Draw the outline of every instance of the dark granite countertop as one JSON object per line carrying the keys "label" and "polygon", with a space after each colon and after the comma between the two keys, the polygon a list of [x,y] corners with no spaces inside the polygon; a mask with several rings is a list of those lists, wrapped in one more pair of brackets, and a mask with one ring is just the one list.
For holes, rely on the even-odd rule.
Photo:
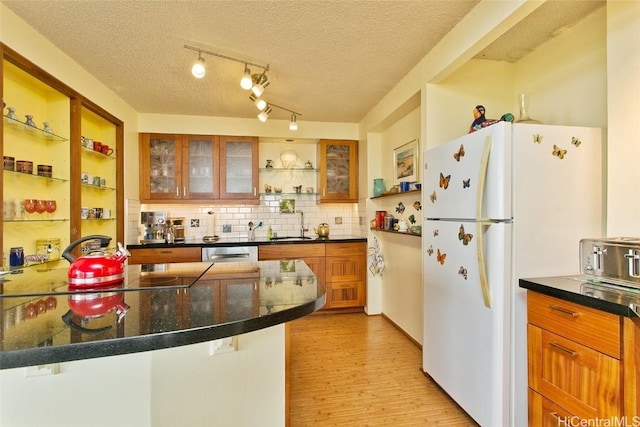
{"label": "dark granite countertop", "polygon": [[322,243],[337,243],[364,242],[368,241],[366,237],[350,236],[330,236],[326,238],[313,237],[302,239],[298,237],[293,237],[279,236],[278,240],[268,240],[265,238],[257,238],[251,241],[245,237],[235,238],[229,238],[221,237],[217,242],[208,242],[189,240],[183,243],[171,244],[161,243],[139,244],[131,244],[127,245],[127,249],[182,247],[221,247],[244,246],[274,245],[285,244],[299,244]]}
{"label": "dark granite countertop", "polygon": [[604,283],[596,283],[589,281],[583,276],[559,276],[555,277],[529,278],[519,280],[519,287],[562,299],[618,315],[637,318],[640,314],[640,289]]}
{"label": "dark granite countertop", "polygon": [[0,369],[5,369],[155,350],[214,340],[258,330],[299,318],[320,309],[325,303],[325,288],[302,260],[284,261],[252,261],[215,264],[208,263],[148,264],[127,266],[124,282],[96,289],[76,291],[67,286],[67,268],[48,270],[28,268],[19,273],[3,276],[0,285],[0,307],[2,314],[0,361]]}

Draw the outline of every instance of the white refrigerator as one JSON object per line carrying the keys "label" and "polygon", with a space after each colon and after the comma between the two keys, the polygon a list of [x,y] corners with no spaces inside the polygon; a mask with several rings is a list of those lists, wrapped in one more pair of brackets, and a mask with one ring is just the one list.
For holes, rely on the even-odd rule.
{"label": "white refrigerator", "polygon": [[530,124],[514,124],[502,122],[448,142],[426,151],[423,190],[423,280],[424,284],[423,369],[481,426],[527,426],[526,292],[518,287],[518,278],[579,274],[579,242],[581,238],[603,235],[603,146],[601,129]]}

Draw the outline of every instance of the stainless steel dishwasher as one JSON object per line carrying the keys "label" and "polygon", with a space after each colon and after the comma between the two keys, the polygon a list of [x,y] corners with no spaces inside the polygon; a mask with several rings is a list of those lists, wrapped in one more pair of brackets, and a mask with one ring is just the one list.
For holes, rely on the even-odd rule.
{"label": "stainless steel dishwasher", "polygon": [[258,250],[257,246],[235,246],[231,247],[202,247],[202,261],[224,262],[247,261],[258,261]]}

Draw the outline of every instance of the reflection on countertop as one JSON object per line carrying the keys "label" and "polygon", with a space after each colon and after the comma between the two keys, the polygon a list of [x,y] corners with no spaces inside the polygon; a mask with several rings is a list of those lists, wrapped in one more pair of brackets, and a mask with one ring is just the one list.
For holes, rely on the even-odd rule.
{"label": "reflection on countertop", "polygon": [[148,264],[126,266],[125,281],[106,287],[76,290],[67,287],[66,268],[43,271],[32,270],[3,281],[0,305],[3,317],[0,368],[4,369],[160,349],[213,340],[261,329],[301,317],[321,308],[325,301],[325,288],[302,260],[278,261],[254,261],[214,264],[210,263]]}

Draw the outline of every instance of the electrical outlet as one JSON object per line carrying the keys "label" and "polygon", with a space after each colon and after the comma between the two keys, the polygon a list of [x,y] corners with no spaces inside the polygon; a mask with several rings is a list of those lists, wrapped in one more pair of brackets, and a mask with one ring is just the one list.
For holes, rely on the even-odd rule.
{"label": "electrical outlet", "polygon": [[217,354],[233,352],[238,350],[238,339],[237,335],[232,337],[228,337],[212,341],[209,342],[209,355],[212,356]]}
{"label": "electrical outlet", "polygon": [[223,233],[230,233],[232,229],[232,226],[229,224],[223,224]]}
{"label": "electrical outlet", "polygon": [[39,365],[26,367],[24,373],[24,377],[35,377],[44,376],[55,375],[60,373],[60,363],[53,363],[51,364]]}

